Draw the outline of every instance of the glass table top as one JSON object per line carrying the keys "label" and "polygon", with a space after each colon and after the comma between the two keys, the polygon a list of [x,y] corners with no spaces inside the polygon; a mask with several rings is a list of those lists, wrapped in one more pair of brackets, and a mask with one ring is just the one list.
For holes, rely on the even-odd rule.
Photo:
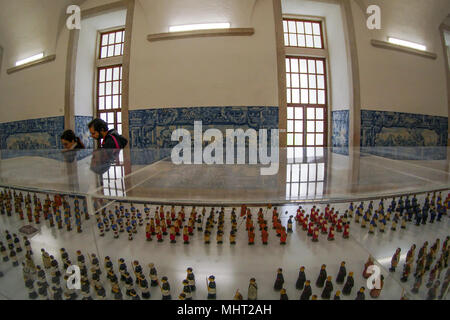
{"label": "glass table top", "polygon": [[[258,163],[249,165],[248,154],[243,164],[177,164],[172,161],[171,149],[126,149],[119,152],[110,150],[84,150],[66,153],[56,150],[0,151],[0,186],[45,192],[58,192],[66,194],[91,195],[97,198],[141,202],[168,203],[189,203],[234,205],[245,203],[251,204],[311,202],[317,201],[322,202],[353,200],[450,189],[449,158],[437,160],[417,160],[413,155],[433,154],[433,150],[424,152],[423,148],[417,148],[417,152],[411,152],[411,148],[390,150],[369,150],[349,149],[348,155],[334,153],[332,149],[315,148],[280,148],[278,161],[272,161],[271,165],[279,170],[270,175],[263,175],[261,169],[270,166]],[[381,151],[392,158],[378,156]],[[445,155],[449,155],[450,149],[445,148]]]}

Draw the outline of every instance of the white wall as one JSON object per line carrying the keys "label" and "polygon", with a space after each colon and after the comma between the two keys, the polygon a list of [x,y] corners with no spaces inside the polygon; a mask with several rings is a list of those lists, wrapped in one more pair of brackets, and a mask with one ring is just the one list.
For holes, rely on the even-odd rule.
{"label": "white wall", "polygon": [[[67,28],[60,33],[56,48],[56,60],[54,61],[24,69],[9,75],[5,72],[10,66],[4,62],[0,75],[0,102],[1,114],[0,123],[39,118],[59,116],[64,116],[64,110],[65,76],[68,35]],[[4,61],[10,61],[9,51],[5,48],[4,57]]]}
{"label": "white wall", "polygon": [[[181,1],[153,1],[136,1],[131,49],[130,84],[130,110],[157,107],[200,106],[278,106],[277,72],[276,65],[276,43],[272,0],[257,0],[254,11],[244,2],[224,1],[238,8],[240,2],[246,14],[239,13],[233,15],[222,7],[207,6],[206,11],[200,6],[201,2],[189,1],[191,8],[188,12],[169,6]],[[232,27],[255,27],[255,34],[249,37],[245,36],[212,37],[148,42],[146,38],[148,34],[168,31],[168,25],[213,22],[220,18],[220,22],[226,21],[231,22]],[[159,16],[159,12],[165,12],[164,19]]]}
{"label": "white wall", "polygon": [[348,67],[346,46],[344,28],[340,5],[316,1],[296,0],[282,0],[282,11],[283,15],[306,15],[320,17],[324,17],[326,22],[326,29],[329,57],[329,62],[331,77],[331,105],[329,106],[332,111],[339,110],[345,110],[349,109],[350,103],[350,87],[348,71]]}
{"label": "white wall", "polygon": [[[368,3],[380,5],[383,29],[371,31],[367,29],[366,24],[367,17],[355,0],[351,0],[356,33],[356,41],[359,61],[361,88],[361,109],[404,112],[448,117],[447,89],[446,84],[445,63],[439,29],[439,25],[443,22],[450,10],[450,2],[446,0],[423,1],[419,0],[392,0],[362,1],[367,9]],[[369,43],[371,39],[386,41],[388,36],[394,37],[426,45],[428,50],[437,54],[438,58],[434,60],[402,52],[376,48]]]}
{"label": "white wall", "polygon": [[78,46],[76,66],[75,95],[75,115],[92,116],[94,111],[95,69],[97,37],[97,31],[105,29],[125,25],[126,15],[126,10],[121,10],[110,13],[82,20]]}

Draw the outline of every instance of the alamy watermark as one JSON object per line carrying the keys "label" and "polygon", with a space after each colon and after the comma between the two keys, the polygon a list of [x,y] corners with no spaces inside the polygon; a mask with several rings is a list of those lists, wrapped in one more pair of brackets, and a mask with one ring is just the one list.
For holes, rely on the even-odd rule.
{"label": "alamy watermark", "polygon": [[76,265],[72,265],[67,268],[66,273],[69,276],[67,280],[67,288],[71,290],[77,290],[81,289],[81,276],[80,267]]}
{"label": "alamy watermark", "polygon": [[[171,140],[180,142],[172,149],[171,156],[172,162],[177,165],[182,164],[245,164],[247,147],[245,142],[247,137],[249,142],[248,155],[249,160],[248,164],[254,165],[258,164],[258,157],[260,165],[269,165],[269,167],[260,168],[260,175],[274,175],[278,173],[279,165],[279,129],[271,129],[270,155],[268,144],[268,129],[260,129],[258,133],[255,129],[227,129],[225,142],[226,148],[226,156],[224,161],[223,147],[224,145],[224,139],[222,131],[213,128],[207,129],[203,134],[202,127],[202,121],[194,121],[194,139],[192,140],[191,133],[186,129],[177,129],[172,132]],[[204,149],[203,147],[203,141],[211,141]],[[237,151],[235,156],[235,140],[237,140],[236,149]],[[193,141],[193,160],[192,159],[192,143]]]}
{"label": "alamy watermark", "polygon": [[380,290],[381,288],[381,272],[379,267],[375,265],[372,265],[367,268],[367,273],[371,274],[367,281],[366,285],[369,290],[376,289]]}

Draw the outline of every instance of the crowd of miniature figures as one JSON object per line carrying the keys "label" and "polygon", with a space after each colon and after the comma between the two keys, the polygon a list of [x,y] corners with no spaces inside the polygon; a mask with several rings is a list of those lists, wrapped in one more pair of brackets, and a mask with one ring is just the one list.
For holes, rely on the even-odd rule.
{"label": "crowd of miniature figures", "polygon": [[[267,245],[269,240],[269,224],[266,218],[267,211],[272,209],[272,227],[275,231],[281,245],[287,244],[288,234],[293,232],[293,224],[297,223],[297,231],[301,227],[314,242],[318,242],[320,234],[326,235],[328,241],[335,240],[335,232],[342,233],[342,238],[347,239],[350,233],[350,224],[354,215],[354,222],[364,228],[368,228],[369,234],[374,234],[377,227],[379,232],[385,232],[387,223],[391,221],[391,230],[395,231],[400,222],[400,229],[405,229],[408,222],[415,221],[416,226],[441,221],[442,215],[447,215],[450,199],[450,193],[444,201],[440,192],[427,195],[421,208],[415,195],[411,199],[407,195],[404,201],[402,196],[397,202],[395,197],[385,211],[384,198],[379,201],[378,210],[374,210],[374,205],[372,200],[365,209],[363,201],[355,208],[353,201],[343,215],[328,204],[323,212],[314,205],[308,215],[301,205],[296,211],[295,216],[290,214],[285,227],[282,224],[277,207],[272,208],[269,204],[265,212],[261,207],[257,213],[257,228],[253,220],[251,209],[244,205],[240,208],[240,218],[245,219],[245,227],[248,237],[248,245],[254,245],[256,234],[255,230],[259,228],[261,244]],[[96,221],[100,236],[105,236],[105,232],[112,231],[114,238],[119,238],[121,233],[126,232],[129,240],[133,240],[139,226],[145,226],[146,241],[152,241],[155,236],[158,242],[164,242],[164,236],[169,235],[170,242],[175,244],[181,235],[184,244],[189,244],[195,230],[203,233],[204,244],[210,244],[213,230],[217,224],[216,239],[217,244],[224,244],[225,212],[223,206],[219,211],[212,207],[207,218],[204,206],[200,214],[195,206],[191,208],[190,215],[187,219],[184,206],[177,213],[173,205],[167,211],[163,205],[157,207],[152,215],[146,203],[144,207],[144,216],[131,202],[129,210],[121,203],[115,206],[114,214],[105,208],[98,210],[99,202],[95,201]],[[77,232],[82,233],[82,220],[90,220],[86,200],[82,198],[83,206],[81,214],[79,200],[76,196],[74,200],[74,213],[72,218],[71,207],[65,197],[57,194],[53,196],[53,201],[46,195],[43,207],[39,197],[34,194],[32,200],[29,192],[24,198],[23,193],[9,190],[0,191],[0,211],[1,215],[13,216],[12,201],[14,201],[15,214],[19,216],[20,220],[25,220],[24,211],[25,206],[28,223],[41,224],[41,214],[50,227],[71,231],[73,219]],[[238,218],[234,207],[229,217],[231,228],[228,238],[230,245],[236,244],[236,235],[238,227]],[[61,214],[61,208],[65,214]]]}
{"label": "crowd of miniature figures", "polygon": [[[415,221],[416,226],[441,220],[447,213],[450,202],[450,193],[443,202],[441,193],[427,194],[422,207],[415,196],[393,199],[385,211],[384,198],[379,201],[378,209],[374,210],[373,200],[365,210],[363,201],[357,208],[352,202],[343,215],[327,204],[323,212],[314,205],[308,215],[301,205],[293,216],[286,212],[287,224],[283,227],[277,207],[269,206],[264,211],[261,207],[256,215],[258,227],[254,225],[251,209],[244,205],[240,209],[239,218],[234,207],[229,217],[231,224],[229,243],[235,245],[239,219],[244,221],[249,245],[255,244],[256,228],[260,231],[261,244],[268,245],[269,226],[266,216],[268,211],[272,213],[272,226],[281,245],[286,244],[288,236],[294,229],[293,224],[297,224],[296,230],[304,229],[313,242],[319,241],[319,235],[323,233],[330,242],[335,239],[335,231],[342,234],[342,238],[349,238],[351,220],[373,234],[378,227],[379,232],[385,232],[387,222],[392,221],[391,230],[395,231],[399,222],[401,230],[407,227],[407,222]],[[106,256],[103,271],[95,254],[88,255],[91,275],[89,280],[87,264],[81,251],[77,251],[76,260],[81,272],[81,291],[68,288],[66,271],[72,264],[65,249],[61,249],[62,272],[57,260],[42,249],[42,265],[35,265],[30,242],[25,236],[21,241],[17,234],[5,231],[6,246],[0,241],[0,251],[3,262],[11,261],[16,268],[22,262],[25,285],[29,290],[29,298],[76,299],[80,293],[83,299],[104,299],[107,295],[105,284],[100,279],[104,273],[111,288],[111,299],[123,299],[121,286],[125,288],[125,295],[130,299],[150,299],[150,287],[160,287],[162,299],[172,299],[168,277],[158,278],[154,264],[149,264],[149,284],[138,261],[132,263],[133,278],[127,270],[127,265],[123,259],[118,260],[119,278],[115,273],[112,261]],[[131,202],[129,210],[121,202],[115,207],[115,211],[97,210],[99,203],[94,202],[97,225],[101,237],[111,230],[115,239],[120,237],[120,233],[127,232],[129,241],[145,225],[146,241],[152,241],[154,236],[158,242],[163,242],[168,234],[171,243],[176,243],[179,236],[183,236],[183,243],[187,245],[195,231],[202,233],[205,245],[210,243],[213,230],[217,225],[216,241],[218,245],[224,243],[225,210],[212,208],[206,217],[206,207],[199,214],[195,205],[187,218],[183,205],[177,214],[174,206],[167,210],[162,204],[151,214],[151,209],[145,204],[144,215]],[[0,213],[9,217],[13,216],[12,205],[14,200],[14,212],[21,220],[25,220],[24,209],[29,223],[41,224],[41,216],[53,228],[72,230],[71,206],[64,196],[54,195],[53,200],[47,194],[42,206],[40,198],[34,194],[32,199],[29,193],[24,197],[22,193],[6,189],[0,192]],[[427,285],[428,291],[427,299],[442,299],[448,290],[449,274],[448,269],[441,286],[440,277],[442,270],[448,266],[449,246],[447,237],[443,244],[440,257],[436,260],[440,245],[439,238],[429,250],[427,242],[420,248],[416,262],[415,282],[411,292],[418,293],[426,272],[430,271]],[[342,291],[337,289],[333,297],[334,286],[331,277],[327,275],[326,266],[323,265],[315,285],[322,290],[320,298],[340,300],[341,293],[346,296],[350,295],[354,286],[353,271],[347,275],[345,262],[341,262],[335,285],[344,285]],[[317,299],[311,288],[311,281],[306,279],[305,268],[301,266],[295,288],[301,291],[300,300]],[[75,197],[73,202],[76,231],[82,233],[82,220],[90,220],[85,199],[83,199],[83,213],[80,212],[79,198]],[[192,268],[188,268],[186,278],[183,282],[183,291],[177,298],[190,300],[195,289],[195,278]],[[412,270],[416,246],[414,244],[407,254],[401,281],[406,282]],[[288,299],[281,267],[277,273],[274,289],[280,292],[280,300]],[[207,299],[216,299],[216,287],[215,276],[206,277]],[[248,289],[248,300],[256,300],[258,287],[255,278],[251,278]],[[401,248],[397,250],[392,258],[390,271],[395,272],[400,260]],[[372,298],[377,298],[382,291],[384,276],[381,276],[381,288],[369,291]],[[366,269],[375,262],[370,256],[364,267],[363,277],[367,279],[370,275]],[[363,286],[356,293],[356,300],[365,299],[365,290]],[[242,295],[238,290],[234,299],[242,299]],[[91,288],[95,291],[95,296],[91,295]],[[61,277],[65,280],[61,287]],[[61,207],[64,213],[61,217]]]}
{"label": "crowd of miniature figures", "polygon": [[[286,245],[288,234],[293,232],[293,224],[295,223],[307,232],[313,242],[318,242],[320,234],[326,235],[328,241],[334,241],[336,232],[341,233],[344,239],[349,238],[351,218],[364,229],[368,227],[368,233],[373,234],[376,228],[381,232],[385,232],[387,222],[392,221],[390,230],[395,231],[400,220],[400,229],[405,229],[408,222],[414,218],[417,225],[441,221],[442,216],[447,214],[450,196],[443,202],[441,193],[432,195],[431,201],[428,193],[421,209],[415,194],[412,199],[400,197],[398,203],[394,197],[385,212],[384,198],[380,200],[378,209],[374,210],[373,201],[370,201],[366,210],[362,201],[355,210],[353,201],[343,215],[328,204],[323,212],[314,205],[308,215],[301,205],[297,210],[295,215],[289,215],[286,227],[282,225],[277,207],[268,206],[266,210],[260,208],[257,213],[257,228],[255,225],[251,209],[244,205],[240,208],[240,218],[245,219],[245,227],[248,237],[248,245],[254,245],[256,234],[255,230],[259,228],[261,244],[267,245],[269,238],[269,226],[266,216],[267,210],[272,210],[272,227],[275,231],[281,245]],[[129,241],[133,239],[133,234],[137,234],[137,227],[143,225],[146,220],[145,232],[147,241],[152,241],[155,236],[158,242],[164,242],[164,236],[169,235],[170,243],[177,243],[177,237],[182,236],[183,244],[189,244],[195,230],[202,232],[205,244],[210,244],[213,229],[217,224],[216,240],[217,244],[224,244],[225,212],[223,206],[219,211],[212,207],[207,217],[205,207],[201,213],[197,213],[197,208],[193,206],[187,219],[184,205],[177,213],[174,205],[167,211],[163,205],[157,207],[152,215],[148,206],[144,205],[145,219],[139,210],[131,202],[130,211],[120,203],[115,209],[115,214],[110,210],[106,214],[106,208],[96,214],[98,227],[100,236],[104,236],[106,232],[112,230],[115,238],[119,238],[119,233],[127,231]],[[228,238],[231,245],[236,244],[236,236],[238,225],[238,218],[236,212],[236,208],[232,208],[230,216],[231,231]]]}
{"label": "crowd of miniature figures", "polygon": [[[79,249],[75,254],[75,264],[79,267],[81,279],[80,288],[77,289],[70,285],[70,277],[72,273],[69,269],[73,265],[68,252],[63,248],[59,249],[60,262],[43,248],[40,253],[41,265],[35,264],[35,258],[39,259],[31,249],[29,241],[24,237],[25,250],[22,264],[23,278],[30,299],[75,300],[109,299],[120,300],[125,299],[138,300],[151,298],[151,287],[159,287],[162,300],[172,300],[171,287],[167,276],[159,277],[154,263],[148,263],[148,281],[142,265],[136,260],[131,263],[131,274],[128,270],[128,266],[124,259],[118,259],[116,269],[110,257],[106,256],[102,265],[95,254],[87,254],[88,261]],[[333,295],[334,287],[331,276],[327,274],[326,265],[322,265],[314,286],[321,290],[320,298],[324,300],[340,300],[341,293],[345,296],[351,296],[354,284],[353,272],[347,273],[345,260],[340,265],[336,278],[336,286],[343,286],[341,290],[336,290]],[[300,293],[299,300],[316,300],[318,296],[313,294],[311,281],[307,279],[305,267],[301,265],[295,285],[296,291]],[[187,267],[186,272],[186,277],[182,282],[182,291],[177,297],[181,300],[192,300],[194,291],[196,291],[196,280],[192,267]],[[288,300],[283,271],[280,267],[276,274],[274,290],[280,292],[280,300]],[[215,276],[211,275],[206,280],[207,296],[204,298],[213,300],[217,298]],[[247,295],[248,300],[258,300],[258,286],[255,278],[250,278]],[[15,242],[15,237],[6,232],[6,236],[9,249],[22,252],[20,241]],[[370,296],[375,299],[379,297],[383,287],[383,275],[381,275],[381,285],[379,289],[375,288],[370,291]],[[15,266],[19,266],[16,255],[3,255],[3,262],[8,262],[10,258]],[[365,300],[365,288],[361,287],[355,296],[355,300]],[[439,299],[443,297],[448,287],[449,273],[448,271]],[[370,256],[368,262],[364,265],[363,277],[368,278],[367,269],[373,262]],[[238,289],[233,299],[238,300],[244,299]],[[429,293],[429,299],[436,299],[436,294]],[[7,250],[2,244],[2,253]]]}
{"label": "crowd of miniature figures", "polygon": [[[42,205],[40,198],[34,192],[33,200],[28,192],[25,198],[21,192],[17,193],[15,189],[13,192],[9,189],[0,191],[0,214],[11,217],[15,214],[18,215],[20,220],[25,221],[27,219],[28,223],[34,223],[37,225],[41,224],[43,218],[46,223],[52,228],[64,229],[68,231],[72,231],[74,225],[78,233],[82,233],[82,221],[90,219],[87,207],[86,201],[83,197],[83,201],[82,213],[80,207],[80,199],[75,196],[73,201],[74,205],[73,215],[70,205],[65,196],[55,194],[52,201],[47,193]],[[14,214],[12,209],[12,201],[14,201]],[[26,219],[24,213],[24,207],[26,212]],[[61,208],[64,213],[61,213]]]}
{"label": "crowd of miniature figures", "polygon": [[[443,242],[440,254],[439,259],[435,259],[439,256],[440,243],[440,239],[436,239],[433,245],[428,249],[429,243],[426,241],[419,250],[416,261],[416,265],[413,276],[415,280],[411,291],[415,294],[419,293],[420,288],[426,275],[425,275],[429,270],[428,280],[426,287],[428,288],[427,299],[433,300],[437,297],[441,299],[447,294],[450,278],[450,269],[447,269],[445,277],[441,287],[439,296],[437,296],[440,284],[440,277],[443,270],[448,267],[448,261],[450,250],[450,236],[448,236]],[[406,282],[413,271],[416,248],[416,244],[413,244],[407,253],[403,269],[401,280],[402,282]],[[395,272],[400,260],[401,248],[398,248],[392,257],[391,262],[390,272]],[[435,263],[433,267],[433,262]]]}

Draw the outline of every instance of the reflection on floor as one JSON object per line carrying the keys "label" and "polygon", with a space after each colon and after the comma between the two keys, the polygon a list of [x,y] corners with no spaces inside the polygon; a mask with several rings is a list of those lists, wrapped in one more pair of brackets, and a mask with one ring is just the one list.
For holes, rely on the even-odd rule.
{"label": "reflection on floor", "polygon": [[[81,249],[88,262],[87,254],[96,253],[103,267],[104,256],[110,256],[118,276],[118,258],[124,258],[127,263],[128,269],[132,275],[132,261],[138,260],[143,267],[147,280],[149,274],[148,263],[154,263],[158,271],[158,277],[167,276],[171,286],[172,298],[177,298],[183,287],[182,282],[186,276],[186,267],[192,267],[197,281],[197,290],[193,295],[193,299],[207,299],[206,277],[215,275],[217,287],[217,299],[232,299],[237,289],[247,298],[247,290],[250,277],[255,277],[258,285],[258,299],[279,299],[280,294],[273,289],[277,268],[282,267],[285,280],[284,286],[290,299],[298,299],[301,292],[296,290],[295,286],[300,266],[305,266],[306,278],[311,280],[312,292],[320,298],[322,290],[314,285],[322,264],[326,264],[327,273],[333,277],[333,297],[336,290],[342,290],[343,285],[337,285],[335,281],[341,261],[346,261],[347,272],[354,271],[355,286],[349,296],[341,295],[341,299],[354,299],[359,288],[368,286],[362,275],[364,265],[369,255],[373,256],[385,278],[384,286],[379,299],[400,299],[404,290],[409,299],[425,299],[428,291],[425,285],[428,281],[428,271],[418,294],[411,293],[414,281],[413,275],[404,283],[400,281],[405,254],[414,242],[417,246],[416,256],[424,241],[428,241],[431,246],[438,237],[443,241],[449,234],[450,220],[448,215],[443,217],[441,222],[417,226],[412,222],[408,222],[406,229],[390,230],[390,222],[386,228],[386,232],[370,234],[352,220],[349,239],[343,239],[342,234],[336,233],[335,241],[327,241],[327,235],[319,235],[319,242],[313,242],[303,229],[294,222],[293,233],[288,234],[287,245],[282,247],[274,231],[269,227],[269,243],[266,247],[261,243],[260,234],[257,227],[255,246],[248,246],[244,218],[238,220],[237,244],[233,246],[229,245],[228,236],[230,229],[229,215],[232,208],[225,208],[225,230],[224,243],[220,245],[216,244],[214,230],[209,245],[203,243],[203,234],[195,231],[189,245],[184,245],[180,236],[176,244],[171,244],[167,235],[163,243],[158,243],[155,238],[152,242],[145,241],[145,225],[138,228],[138,232],[132,241],[128,241],[126,233],[121,233],[119,240],[114,238],[111,230],[100,238],[95,218],[83,223],[83,233],[48,227],[48,222],[35,225],[39,230],[31,239],[35,263],[42,265],[40,249],[44,248],[58,259],[61,268],[59,249],[64,247],[75,264],[76,259],[75,252]],[[27,299],[28,292],[24,284],[21,267],[13,267],[11,262],[0,262],[0,270],[4,273],[4,277],[0,278],[0,297],[4,299]],[[4,237],[6,229],[17,234],[19,228],[29,223],[19,220],[17,216],[9,217],[3,214],[0,218],[1,241],[6,244]],[[287,225],[287,219],[296,212],[297,206],[284,206],[278,208],[283,225]],[[395,273],[389,272],[391,258],[397,248],[402,248],[402,258]],[[100,279],[105,287],[108,299],[110,296],[110,286],[104,271]],[[160,288],[151,288],[151,299],[161,299]],[[335,209],[343,213],[348,207],[349,203],[333,204]],[[271,226],[272,211],[264,208],[265,216]],[[256,222],[258,208],[252,208],[253,218]],[[144,205],[135,205],[137,209],[144,213]],[[302,205],[308,214],[312,205]],[[442,284],[447,269],[439,275]],[[150,206],[152,216],[157,206]],[[369,290],[366,289],[366,299],[370,299]],[[419,203],[423,203],[423,195],[418,197]],[[19,256],[19,261],[23,261],[23,252]],[[385,201],[385,205],[390,204],[390,199]],[[206,207],[208,216],[211,207]],[[186,213],[190,213],[190,208],[185,208]],[[374,206],[378,206],[378,201],[374,201]],[[114,203],[110,210],[114,212]],[[319,206],[323,212],[325,206]],[[181,209],[177,205],[176,212]]]}

